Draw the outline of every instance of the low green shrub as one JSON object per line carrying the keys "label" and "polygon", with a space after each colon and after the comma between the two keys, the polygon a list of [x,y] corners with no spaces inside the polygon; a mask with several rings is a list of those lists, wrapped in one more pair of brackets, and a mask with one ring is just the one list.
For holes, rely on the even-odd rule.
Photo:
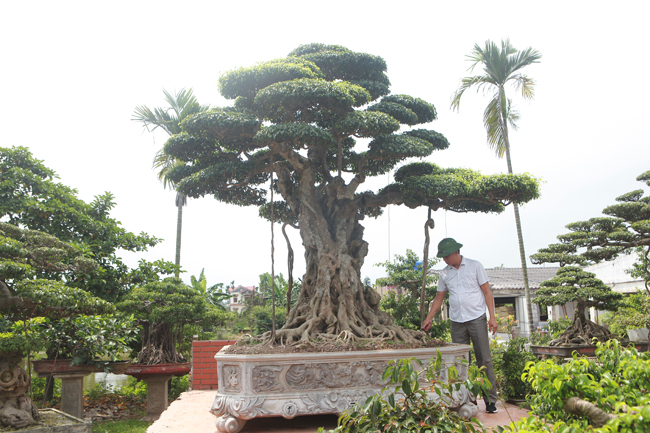
{"label": "low green shrub", "polygon": [[524,373],[526,365],[530,362],[537,362],[537,357],[525,346],[529,343],[526,337],[512,339],[506,342],[491,346],[492,356],[499,396],[504,400],[513,398],[520,399],[524,399],[533,392],[532,387],[530,383],[522,380],[522,374]]}
{"label": "low green shrub", "polygon": [[[530,399],[532,411],[530,416],[498,431],[537,433],[546,432],[563,433],[588,431],[595,433],[631,432],[638,433],[650,431],[650,354],[646,353],[639,354],[634,348],[624,349],[617,340],[610,340],[605,343],[598,343],[595,360],[575,355],[569,362],[561,363],[551,359],[529,364],[528,370],[524,375],[524,379],[531,383],[535,393]],[[610,420],[603,424],[593,415],[604,415]],[[581,406],[587,410],[580,410]]]}
{"label": "low green shrub", "polygon": [[180,377],[172,377],[171,385],[168,391],[168,397],[170,401],[177,399],[181,393],[186,392],[189,388],[189,376],[185,375]]}

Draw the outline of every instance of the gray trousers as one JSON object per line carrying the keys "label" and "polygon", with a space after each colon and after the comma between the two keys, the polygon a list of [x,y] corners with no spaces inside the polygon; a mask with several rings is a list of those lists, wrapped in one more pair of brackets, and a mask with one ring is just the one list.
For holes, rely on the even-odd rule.
{"label": "gray trousers", "polygon": [[497,403],[497,393],[496,382],[489,343],[487,323],[486,315],[485,314],[478,318],[464,323],[451,321],[451,337],[453,343],[470,344],[470,340],[473,346],[478,367],[485,366],[487,376],[493,388],[489,391],[489,402],[487,396],[482,395],[487,405],[490,402]]}

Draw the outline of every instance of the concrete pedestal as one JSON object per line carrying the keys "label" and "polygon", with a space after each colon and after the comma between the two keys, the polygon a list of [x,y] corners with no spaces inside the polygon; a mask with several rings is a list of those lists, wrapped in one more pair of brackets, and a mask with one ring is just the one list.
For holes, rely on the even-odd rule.
{"label": "concrete pedestal", "polygon": [[147,385],[147,415],[141,420],[146,421],[154,421],[158,419],[163,411],[168,408],[168,384],[173,375],[152,376],[146,377],[142,379]]}
{"label": "concrete pedestal", "polygon": [[61,380],[61,411],[80,419],[83,419],[83,378],[90,373],[84,372],[78,373],[53,374],[54,378]]}
{"label": "concrete pedestal", "polygon": [[154,421],[158,419],[163,411],[168,407],[168,381],[175,376],[183,376],[189,373],[190,369],[189,363],[182,363],[178,364],[137,365],[131,365],[126,369],[125,374],[133,376],[147,384],[147,415],[141,420],[148,421]]}

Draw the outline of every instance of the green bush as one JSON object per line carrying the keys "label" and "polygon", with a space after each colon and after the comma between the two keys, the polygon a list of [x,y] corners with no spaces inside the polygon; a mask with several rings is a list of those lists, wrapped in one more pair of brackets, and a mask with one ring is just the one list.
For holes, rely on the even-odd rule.
{"label": "green bush", "polygon": [[186,392],[189,388],[189,376],[185,375],[180,377],[172,377],[171,385],[168,391],[168,397],[170,401],[177,399],[181,393]]}
{"label": "green bush", "polygon": [[623,338],[627,337],[627,329],[635,329],[639,328],[650,327],[650,295],[645,292],[637,292],[622,300],[618,311],[609,312],[605,317],[603,321],[609,328],[610,332]]}
{"label": "green bush", "polygon": [[[384,380],[390,379],[390,386],[384,388],[382,392],[367,399],[365,403],[344,412],[339,419],[339,426],[332,432],[336,433],[377,432],[393,433],[404,432],[476,432],[485,430],[464,419],[449,408],[448,397],[463,384],[475,395],[479,395],[482,389],[487,391],[485,384],[489,384],[484,372],[473,366],[468,366],[468,380],[459,380],[455,366],[445,366],[442,362],[442,357],[438,351],[437,359],[432,361],[426,368],[418,372],[413,367],[413,363],[422,364],[419,360],[412,358],[389,363],[383,375]],[[421,387],[422,376],[426,377],[431,386]],[[430,395],[440,396],[436,399],[431,398]],[[325,432],[321,427],[318,432]],[[393,392],[387,392],[390,387]]]}
{"label": "green bush", "polygon": [[[272,329],[272,308],[269,304],[264,306],[254,306],[252,310],[253,314],[253,328],[254,332],[253,335],[260,335]],[[286,309],[281,307],[275,307],[275,326],[276,330],[281,328],[286,323]]]}
{"label": "green bush", "polygon": [[[529,366],[528,370],[524,375],[524,379],[531,383],[535,393],[530,399],[532,411],[530,416],[499,431],[536,433],[547,432],[567,433],[588,431],[594,433],[635,432],[650,432],[650,354],[646,353],[639,354],[634,348],[624,349],[617,340],[610,340],[605,343],[598,343],[595,360],[575,355],[569,362],[559,363],[552,359],[541,361]],[[591,406],[589,412],[569,414],[566,409],[570,398],[577,398]],[[601,411],[613,417],[603,425],[599,425],[592,414]]]}
{"label": "green bush", "polygon": [[497,386],[500,397],[506,400],[513,398],[524,399],[533,392],[532,387],[530,383],[522,380],[522,376],[528,363],[537,361],[536,356],[524,346],[529,342],[525,337],[512,339],[499,345],[500,347],[492,351],[493,364],[497,381]]}

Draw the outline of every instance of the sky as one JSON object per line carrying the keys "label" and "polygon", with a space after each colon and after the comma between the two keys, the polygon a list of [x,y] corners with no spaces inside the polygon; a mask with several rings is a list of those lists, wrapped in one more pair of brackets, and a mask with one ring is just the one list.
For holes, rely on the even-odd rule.
{"label": "sky", "polygon": [[[121,1],[0,2],[0,69],[2,137],[0,147],[26,146],[87,202],[106,191],[114,193],[117,205],[111,214],[129,231],[148,233],[165,240],[145,253],[119,253],[133,267],[140,258],[174,260],[176,228],[175,192],[163,188],[152,168],[152,158],[168,137],[162,132],[150,133],[131,119],[136,105],[165,106],[162,92],[191,88],[201,103],[219,107],[232,104],[219,95],[218,80],[222,72],[285,56],[299,45],[316,42],[343,45],[355,51],[381,56],[387,61],[392,94],[407,94],[435,104],[439,119],[425,126],[445,135],[452,146],[425,159],[444,167],[465,167],[487,174],[507,172],[506,162],[488,148],[481,116],[490,96],[472,90],[465,93],[458,113],[450,109],[451,97],[470,64],[465,57],[476,44],[508,38],[517,49],[532,47],[542,53],[542,61],[523,70],[535,83],[535,100],[525,101],[511,88],[509,94],[520,113],[519,129],[510,135],[514,173],[528,172],[541,180],[541,198],[520,207],[526,256],[556,241],[567,223],[595,217],[619,195],[644,186],[634,178],[650,168],[650,89],[642,79],[649,68],[647,18],[650,7],[648,2],[561,1],[534,2],[508,1],[333,1],[319,2],[288,1]],[[185,281],[204,270],[209,284],[257,285],[260,273],[271,272],[271,224],[257,216],[257,208],[222,204],[211,197],[190,200],[184,211],[181,262]],[[501,214],[459,214],[437,210],[429,255],[434,257],[437,243],[448,235],[463,244],[462,254],[481,261],[487,267],[521,267],[513,210],[510,206]],[[390,206],[380,218],[362,220],[370,250],[360,274],[373,280],[386,275],[383,267],[375,266],[411,249],[422,257],[427,209]],[[286,246],[280,230],[275,228],[275,273],[287,275]],[[294,277],[304,274],[303,248],[297,231],[288,229],[296,256]],[[382,188],[390,180],[386,175],[368,182],[368,189]]]}

